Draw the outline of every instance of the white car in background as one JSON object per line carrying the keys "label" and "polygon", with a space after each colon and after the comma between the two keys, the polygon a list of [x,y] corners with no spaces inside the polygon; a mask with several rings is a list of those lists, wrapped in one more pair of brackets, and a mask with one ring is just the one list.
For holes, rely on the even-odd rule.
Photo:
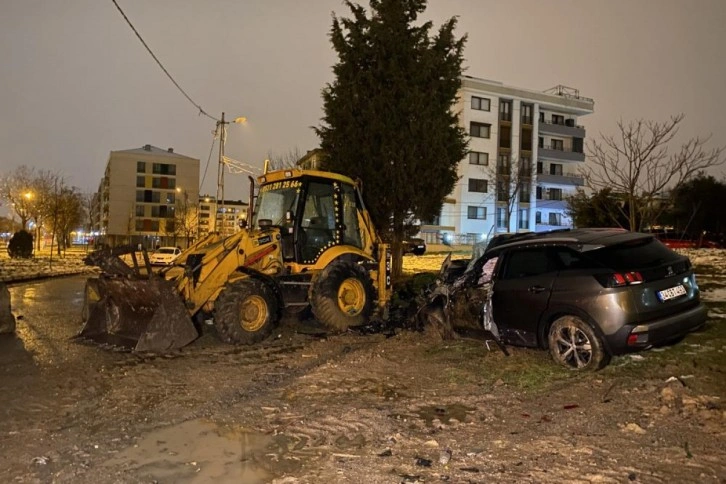
{"label": "white car in background", "polygon": [[176,247],[160,247],[149,256],[149,261],[151,265],[171,265],[179,256],[182,252],[180,248]]}

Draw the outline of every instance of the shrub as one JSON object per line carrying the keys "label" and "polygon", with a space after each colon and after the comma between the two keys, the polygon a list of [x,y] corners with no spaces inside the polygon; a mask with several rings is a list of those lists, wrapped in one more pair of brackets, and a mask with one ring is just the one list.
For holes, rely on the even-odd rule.
{"label": "shrub", "polygon": [[33,237],[29,232],[22,230],[15,233],[8,243],[8,253],[11,258],[28,258],[32,257],[33,249]]}

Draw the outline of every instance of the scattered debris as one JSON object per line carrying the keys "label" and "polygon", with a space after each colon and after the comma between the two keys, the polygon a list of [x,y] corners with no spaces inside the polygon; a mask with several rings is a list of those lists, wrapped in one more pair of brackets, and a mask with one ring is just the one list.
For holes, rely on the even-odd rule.
{"label": "scattered debris", "polygon": [[452,454],[451,450],[447,448],[447,449],[442,450],[439,457],[439,462],[440,464],[445,466],[446,465],[450,462]]}
{"label": "scattered debris", "polygon": [[635,423],[629,423],[623,427],[622,430],[625,431],[629,431],[638,434],[645,434],[646,430],[644,429],[639,425]]}
{"label": "scattered debris", "polygon": [[418,466],[427,467],[431,467],[432,463],[432,460],[419,457],[415,457],[415,465]]}
{"label": "scattered debris", "polygon": [[575,409],[579,407],[579,405],[577,404],[568,404],[563,406],[563,409],[568,410]]}
{"label": "scattered debris", "polygon": [[46,456],[40,456],[32,458],[31,462],[34,464],[39,465],[46,465],[50,462],[50,458]]}
{"label": "scattered debris", "polygon": [[383,451],[377,454],[378,457],[389,457],[393,455],[392,452],[393,451],[389,448],[388,448]]}

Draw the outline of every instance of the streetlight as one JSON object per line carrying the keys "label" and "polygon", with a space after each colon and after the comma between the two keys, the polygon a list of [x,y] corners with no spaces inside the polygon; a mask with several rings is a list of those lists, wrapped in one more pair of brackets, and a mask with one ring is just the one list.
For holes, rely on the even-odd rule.
{"label": "streetlight", "polygon": [[217,199],[217,204],[221,203],[222,219],[222,233],[225,234],[224,223],[225,223],[224,216],[224,147],[226,140],[226,129],[225,125],[232,123],[241,124],[245,124],[248,118],[244,117],[238,117],[231,121],[225,121],[225,113],[223,112],[220,121],[217,122],[217,130],[219,130],[220,136],[219,162],[218,167]]}

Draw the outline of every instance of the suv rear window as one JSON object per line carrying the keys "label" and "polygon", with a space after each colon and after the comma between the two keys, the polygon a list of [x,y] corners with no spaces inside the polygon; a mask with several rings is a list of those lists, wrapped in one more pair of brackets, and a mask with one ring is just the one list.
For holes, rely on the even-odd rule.
{"label": "suv rear window", "polygon": [[603,248],[587,252],[587,256],[609,268],[616,270],[650,267],[654,267],[668,262],[677,261],[680,257],[655,239],[650,238],[648,239],[642,239]]}

